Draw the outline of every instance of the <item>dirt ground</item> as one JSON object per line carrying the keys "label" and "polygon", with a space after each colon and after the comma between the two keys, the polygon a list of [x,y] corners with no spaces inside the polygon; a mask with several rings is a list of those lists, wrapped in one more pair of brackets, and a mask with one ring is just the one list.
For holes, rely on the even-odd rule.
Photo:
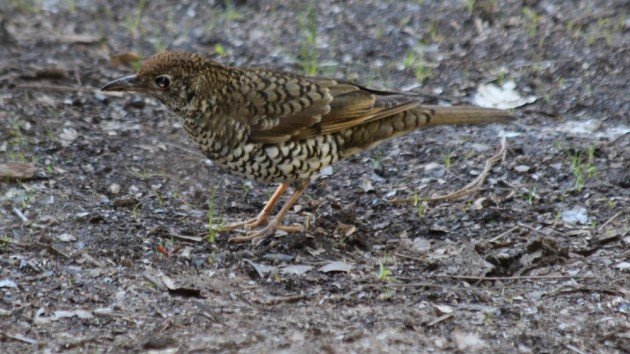
{"label": "dirt ground", "polygon": [[[626,0],[537,1],[245,1],[109,1],[3,0],[0,4],[0,163],[34,164],[34,178],[0,181],[0,352],[282,352],[377,353],[381,352],[630,353],[630,206],[630,19]],[[101,94],[101,86],[133,71],[132,52],[144,57],[167,48],[195,51],[230,65],[258,66],[349,79],[377,88],[410,90],[423,95],[428,103],[470,104],[480,85],[513,83],[518,94],[531,102],[514,109],[518,122],[507,126],[447,127],[419,131],[332,166],[316,180],[287,219],[309,225],[306,233],[277,236],[259,246],[232,243],[208,226],[255,216],[275,187],[248,181],[222,171],[195,151],[176,117],[149,96]],[[478,175],[500,144],[500,136],[507,136],[507,157],[493,168],[481,189],[469,197],[434,202],[428,198],[456,191]]]}

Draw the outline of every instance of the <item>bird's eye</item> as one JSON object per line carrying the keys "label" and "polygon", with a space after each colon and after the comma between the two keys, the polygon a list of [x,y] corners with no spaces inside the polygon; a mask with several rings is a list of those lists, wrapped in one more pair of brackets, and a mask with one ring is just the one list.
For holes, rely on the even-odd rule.
{"label": "bird's eye", "polygon": [[170,83],[170,81],[168,77],[164,76],[160,76],[155,79],[155,84],[159,87],[165,89],[169,87]]}

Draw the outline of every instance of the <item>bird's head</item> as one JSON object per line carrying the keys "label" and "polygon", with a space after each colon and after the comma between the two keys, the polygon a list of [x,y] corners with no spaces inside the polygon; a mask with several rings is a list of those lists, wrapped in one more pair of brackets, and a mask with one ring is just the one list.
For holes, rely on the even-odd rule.
{"label": "bird's head", "polygon": [[166,51],[154,55],[147,59],[141,66],[137,74],[124,77],[111,82],[103,87],[102,91],[131,91],[151,94],[175,111],[178,111],[188,106],[197,94],[197,80],[208,66],[219,65],[193,53],[185,52]]}

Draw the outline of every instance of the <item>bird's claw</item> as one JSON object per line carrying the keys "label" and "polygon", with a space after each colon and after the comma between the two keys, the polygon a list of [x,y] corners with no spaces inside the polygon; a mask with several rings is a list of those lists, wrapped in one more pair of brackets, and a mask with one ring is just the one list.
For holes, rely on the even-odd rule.
{"label": "bird's claw", "polygon": [[251,241],[253,245],[258,245],[264,241],[268,237],[272,235],[277,231],[282,231],[287,233],[302,232],[304,231],[304,226],[299,224],[287,225],[281,225],[276,223],[272,223],[261,229],[255,231],[251,231],[242,236],[235,236],[229,239],[229,243],[242,243],[246,242]]}
{"label": "bird's claw", "polygon": [[221,226],[219,230],[223,232],[230,231],[243,227],[247,229],[252,229],[257,227],[264,226],[268,224],[268,218],[260,215],[256,217],[245,221],[232,223],[227,225]]}

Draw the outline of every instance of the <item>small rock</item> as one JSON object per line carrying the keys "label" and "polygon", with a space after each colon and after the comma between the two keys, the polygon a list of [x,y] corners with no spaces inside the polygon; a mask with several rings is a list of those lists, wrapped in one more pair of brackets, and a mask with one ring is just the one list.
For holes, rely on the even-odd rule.
{"label": "small rock", "polygon": [[431,242],[425,238],[421,237],[418,237],[413,240],[413,245],[412,247],[414,251],[423,253],[424,252],[429,251],[431,247]]}
{"label": "small rock", "polygon": [[450,230],[449,229],[447,226],[436,224],[438,223],[434,223],[428,230],[432,233],[439,234],[448,234]]}
{"label": "small rock", "polygon": [[280,269],[280,273],[284,275],[302,275],[308,272],[314,268],[312,266],[304,265],[290,265]]}
{"label": "small rock", "polygon": [[361,189],[366,193],[368,193],[375,190],[374,189],[372,182],[369,180],[365,179],[363,180],[362,180],[360,185]]}
{"label": "small rock", "polygon": [[518,165],[514,167],[514,169],[515,171],[521,173],[527,173],[530,169],[530,167],[526,165]]}
{"label": "small rock", "polygon": [[433,304],[434,307],[442,314],[450,314],[454,312],[454,310],[452,306],[441,304]]}
{"label": "small rock", "polygon": [[78,137],[78,133],[75,129],[71,128],[63,128],[63,129],[59,136],[61,145],[64,147],[67,147],[71,145],[74,140]]}
{"label": "small rock", "polygon": [[332,166],[326,166],[319,171],[319,175],[322,177],[326,177],[332,175]]}
{"label": "small rock", "polygon": [[121,187],[119,184],[115,183],[114,183],[109,186],[109,187],[110,192],[115,195],[120,193]]}
{"label": "small rock", "polygon": [[248,259],[244,259],[244,263],[245,262],[251,265],[261,278],[264,278],[266,274],[273,272],[277,272],[277,268],[276,267],[263,264],[256,263]]}
{"label": "small rock", "polygon": [[3,279],[1,280],[0,281],[0,288],[17,288],[17,283],[14,281],[10,279]]}
{"label": "small rock", "polygon": [[106,96],[99,92],[95,92],[94,95],[95,99],[100,102],[103,103],[107,103],[109,101],[107,96]]}
{"label": "small rock", "polygon": [[347,264],[347,263],[339,261],[335,261],[327,264],[318,269],[320,270],[319,271],[324,273],[335,272],[349,272],[352,270],[352,266]]}
{"label": "small rock", "polygon": [[630,262],[621,262],[612,266],[614,267],[613,268],[619,269],[621,271],[629,271],[630,269]]}
{"label": "small rock", "polygon": [[574,207],[574,208],[562,211],[561,217],[563,222],[571,224],[586,224],[588,221],[588,217],[586,208],[582,207]]}
{"label": "small rock", "polygon": [[56,237],[62,242],[73,242],[77,240],[76,237],[68,233],[64,233]]}
{"label": "small rock", "polygon": [[486,342],[475,333],[467,333],[456,330],[453,334],[453,338],[458,348],[463,352],[473,353],[476,352],[483,352],[489,346]]}

